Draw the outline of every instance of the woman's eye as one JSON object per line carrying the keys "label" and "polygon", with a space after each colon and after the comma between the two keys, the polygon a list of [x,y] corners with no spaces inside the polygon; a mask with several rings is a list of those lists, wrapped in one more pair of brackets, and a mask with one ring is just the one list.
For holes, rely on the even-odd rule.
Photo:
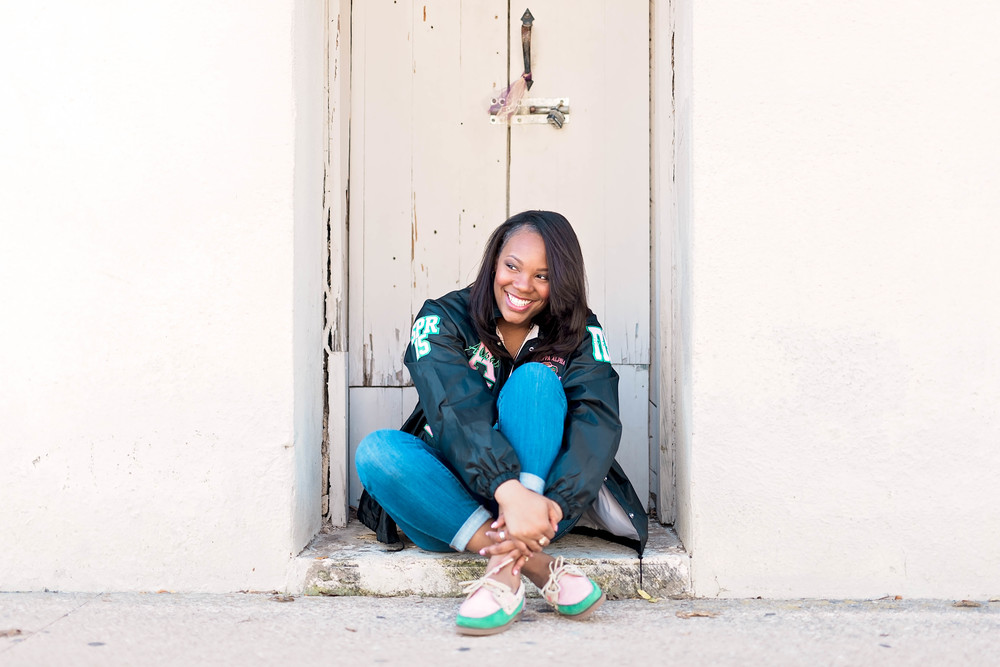
{"label": "woman's eye", "polygon": [[509,269],[515,272],[516,268],[513,264],[507,262],[506,267]]}
{"label": "woman's eye", "polygon": [[540,280],[547,281],[548,281],[548,275],[546,274],[538,274],[538,276],[537,276]]}

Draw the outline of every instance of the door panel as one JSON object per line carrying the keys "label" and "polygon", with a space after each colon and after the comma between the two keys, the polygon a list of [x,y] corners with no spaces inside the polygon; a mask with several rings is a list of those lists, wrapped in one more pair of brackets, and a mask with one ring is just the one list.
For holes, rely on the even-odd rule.
{"label": "door panel", "polygon": [[[353,462],[358,443],[368,434],[376,430],[387,428],[397,428],[410,413],[417,400],[416,390],[413,386],[404,388],[396,387],[350,387],[349,422],[350,458]],[[349,504],[357,508],[362,489],[355,466],[350,465],[350,487]]]}
{"label": "door panel", "polygon": [[[527,95],[542,98],[569,97],[572,120],[559,130],[549,125],[524,124],[511,126],[510,185],[511,212],[538,207],[562,212],[575,227],[583,248],[588,276],[590,305],[601,320],[620,381],[620,400],[624,434],[617,457],[642,499],[648,498],[649,480],[648,381],[649,349],[649,134],[648,3],[591,0],[533,0],[530,6],[534,19],[531,43],[532,88]],[[510,47],[512,76],[524,70],[519,21],[512,20]],[[521,16],[512,6],[512,19]]]}
{"label": "door panel", "polygon": [[648,368],[634,365],[616,365],[615,367],[620,376],[619,387],[620,413],[623,429],[620,447],[616,458],[631,481],[639,498],[647,499],[649,495],[648,410]]}
{"label": "door panel", "polygon": [[[412,132],[411,111],[413,94],[412,59],[412,4],[373,0],[353,5],[350,203],[349,317],[350,385],[402,385],[398,359],[405,326],[392,323],[404,320],[410,313],[410,236],[407,222],[411,215]],[[367,307],[377,299],[378,308]]]}
{"label": "door panel", "polygon": [[506,70],[506,3],[467,0],[460,5],[446,0],[414,2],[375,0],[353,5],[354,55],[352,70],[350,277],[350,386],[403,386],[410,383],[401,360],[412,320],[424,300],[463,286],[471,280],[487,235],[506,214],[506,136],[488,123],[486,113],[493,92]]}

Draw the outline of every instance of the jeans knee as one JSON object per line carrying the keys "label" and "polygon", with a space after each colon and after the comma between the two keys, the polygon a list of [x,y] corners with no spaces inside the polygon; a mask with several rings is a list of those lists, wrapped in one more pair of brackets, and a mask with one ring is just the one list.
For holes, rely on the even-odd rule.
{"label": "jeans knee", "polygon": [[554,370],[544,364],[537,362],[531,362],[522,365],[514,370],[503,389],[516,393],[525,392],[538,399],[554,401],[565,409],[566,405],[565,393],[561,380]]}
{"label": "jeans knee", "polygon": [[362,483],[367,489],[373,477],[384,470],[384,455],[386,451],[387,434],[392,433],[391,428],[372,432],[363,438],[356,448],[354,459],[355,467]]}

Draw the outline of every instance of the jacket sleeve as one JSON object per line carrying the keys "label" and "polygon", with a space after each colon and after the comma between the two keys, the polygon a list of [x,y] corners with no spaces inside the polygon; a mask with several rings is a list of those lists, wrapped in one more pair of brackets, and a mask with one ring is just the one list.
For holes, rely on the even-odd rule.
{"label": "jacket sleeve", "polygon": [[492,426],[496,423],[496,408],[491,391],[480,372],[470,366],[465,351],[463,336],[449,314],[436,301],[426,301],[411,329],[411,339],[404,356],[404,362],[418,392],[420,404],[430,430],[432,443],[452,465],[466,485],[481,496],[492,499],[496,488],[505,481],[519,478],[520,466],[516,454],[508,440]]}
{"label": "jacket sleeve", "polygon": [[618,377],[610,362],[603,333],[595,316],[591,315],[587,322],[587,334],[568,364],[562,381],[567,399],[567,414],[562,447],[550,471],[547,482],[546,496],[557,502],[563,510],[564,518],[575,522],[594,501],[612,464],[619,445],[622,429],[619,416]]}

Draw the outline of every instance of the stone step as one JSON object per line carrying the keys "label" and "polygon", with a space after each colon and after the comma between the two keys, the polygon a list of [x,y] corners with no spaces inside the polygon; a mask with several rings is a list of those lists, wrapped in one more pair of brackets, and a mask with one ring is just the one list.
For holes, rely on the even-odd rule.
{"label": "stone step", "polygon": [[[484,559],[470,554],[425,552],[406,540],[403,550],[391,550],[377,541],[371,531],[355,520],[343,528],[325,528],[293,562],[289,572],[288,591],[295,594],[318,595],[391,597],[414,595],[436,597],[461,597],[461,582],[478,578],[484,572]],[[639,598],[639,587],[652,596],[659,598],[683,598],[691,595],[690,559],[673,530],[651,521],[649,538],[643,559],[640,587],[640,562],[634,550],[599,538],[573,534],[566,535],[546,550],[553,556],[561,555],[579,566],[602,587],[609,599]],[[526,582],[529,596],[538,596],[538,589]]]}

